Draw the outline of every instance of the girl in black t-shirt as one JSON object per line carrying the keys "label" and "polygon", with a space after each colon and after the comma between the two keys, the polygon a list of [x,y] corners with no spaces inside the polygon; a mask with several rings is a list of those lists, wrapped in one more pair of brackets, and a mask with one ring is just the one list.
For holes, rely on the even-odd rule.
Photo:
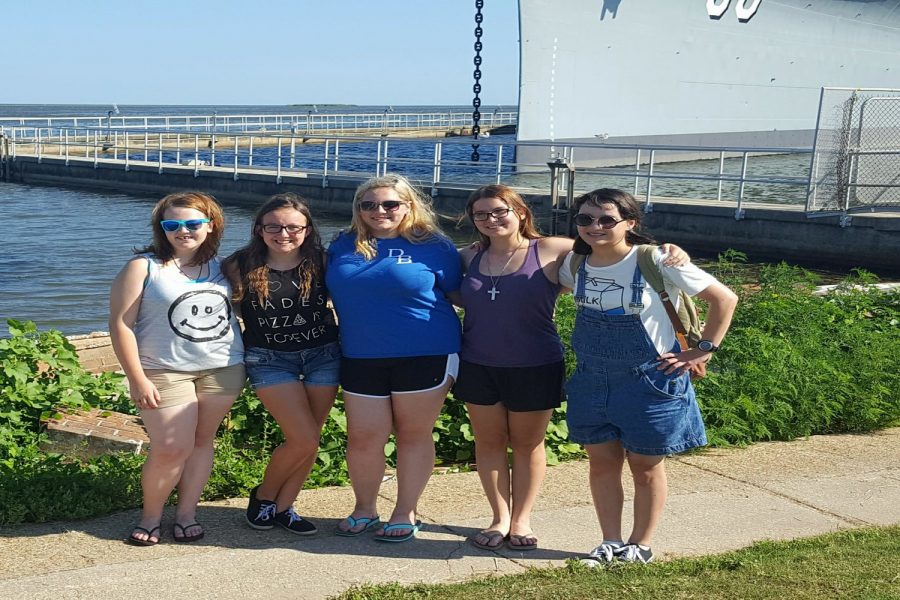
{"label": "girl in black t-shirt", "polygon": [[226,259],[224,267],[234,290],[234,304],[239,305],[244,325],[245,363],[251,386],[282,430],[285,440],[273,453],[261,483],[251,491],[246,517],[250,527],[269,530],[277,524],[296,534],[309,535],[316,533],[316,526],[293,511],[293,504],[311,469],[317,454],[321,430],[333,404],[339,381],[340,350],[334,312],[328,304],[328,294],[324,281],[323,248],[308,207],[298,195],[286,193],[274,196],[262,206],[256,214],[249,243]]}

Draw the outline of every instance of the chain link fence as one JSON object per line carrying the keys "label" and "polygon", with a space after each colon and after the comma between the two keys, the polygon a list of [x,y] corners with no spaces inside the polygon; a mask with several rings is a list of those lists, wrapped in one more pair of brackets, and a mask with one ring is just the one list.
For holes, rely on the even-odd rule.
{"label": "chain link fence", "polygon": [[866,89],[822,88],[806,211],[813,213],[853,212],[900,208],[900,89]]}

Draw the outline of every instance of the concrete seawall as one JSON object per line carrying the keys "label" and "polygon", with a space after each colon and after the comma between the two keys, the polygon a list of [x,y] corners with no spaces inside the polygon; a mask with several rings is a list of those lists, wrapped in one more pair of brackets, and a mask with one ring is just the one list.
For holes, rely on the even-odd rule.
{"label": "concrete seawall", "polygon": [[[653,198],[653,212],[645,216],[645,225],[657,239],[675,242],[694,252],[713,253],[729,248],[744,252],[756,259],[781,260],[836,269],[863,267],[883,276],[900,275],[900,216],[897,212],[853,215],[851,227],[840,227],[838,216],[809,219],[801,207],[744,202],[744,219],[736,220],[734,203],[709,200]],[[196,189],[208,192],[223,200],[257,206],[270,195],[288,191],[297,193],[308,199],[314,212],[341,217],[350,216],[353,191],[366,176],[345,174],[323,176],[319,173],[282,172],[280,180],[272,170],[241,171],[236,180],[232,168],[204,166],[196,178],[194,167],[165,164],[161,174],[157,163],[132,162],[126,172],[121,163],[108,163],[70,158],[68,166],[63,158],[44,157],[40,163],[33,157],[20,157],[9,163],[9,180],[29,184],[95,188],[160,196],[177,189]],[[432,193],[439,214],[452,217],[462,214],[471,188],[440,183]],[[539,219],[545,227],[550,217],[549,196],[538,191],[521,189]]]}

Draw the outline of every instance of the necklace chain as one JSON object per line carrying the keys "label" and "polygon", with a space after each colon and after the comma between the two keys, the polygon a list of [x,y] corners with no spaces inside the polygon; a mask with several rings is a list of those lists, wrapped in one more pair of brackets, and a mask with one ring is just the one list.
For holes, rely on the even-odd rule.
{"label": "necklace chain", "polygon": [[491,272],[489,260],[487,265],[488,269],[488,276],[491,282],[491,288],[486,292],[491,295],[491,300],[494,301],[500,292],[497,288],[497,284],[511,262],[512,259],[519,250],[524,246],[520,243],[512,252],[504,265],[498,274],[495,277]]}
{"label": "necklace chain", "polygon": [[201,264],[199,272],[196,278],[190,276],[182,269],[177,260],[173,260],[174,264],[181,274],[188,279],[195,282],[200,280],[202,278],[203,270],[204,263]]}

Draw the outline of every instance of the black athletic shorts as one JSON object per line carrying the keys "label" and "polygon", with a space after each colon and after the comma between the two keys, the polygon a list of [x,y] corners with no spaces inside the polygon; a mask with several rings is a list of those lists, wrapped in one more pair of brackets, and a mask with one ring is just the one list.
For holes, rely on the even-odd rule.
{"label": "black athletic shorts", "polygon": [[459,361],[457,354],[444,355],[373,359],[358,359],[343,357],[341,361],[341,385],[345,392],[361,396],[388,398],[394,393],[411,393],[428,391],[444,386],[448,378],[456,379]]}
{"label": "black athletic shorts", "polygon": [[454,397],[468,403],[479,405],[493,405],[500,402],[511,412],[523,412],[547,410],[559,407],[564,398],[565,361],[532,367],[495,367],[476,364],[461,359],[458,377],[453,389]]}

